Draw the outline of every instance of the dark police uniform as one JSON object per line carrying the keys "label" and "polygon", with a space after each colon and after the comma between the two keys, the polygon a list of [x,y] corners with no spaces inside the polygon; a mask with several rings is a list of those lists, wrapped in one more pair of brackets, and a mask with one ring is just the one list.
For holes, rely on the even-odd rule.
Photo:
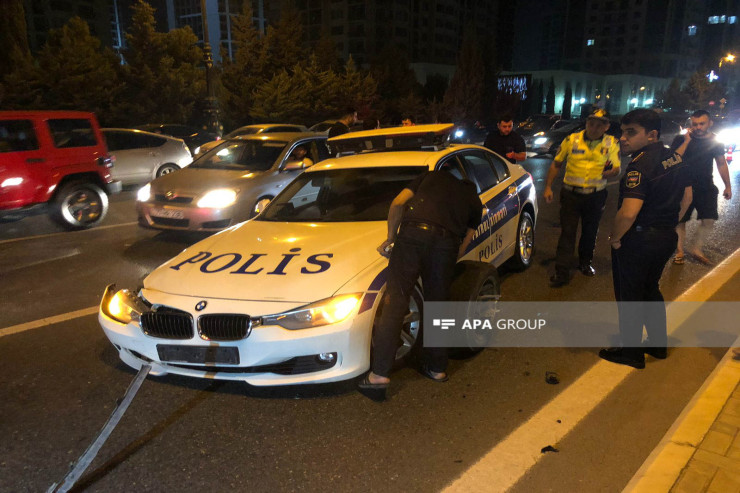
{"label": "dark police uniform", "polygon": [[[351,129],[341,121],[336,121],[330,128],[327,135],[327,139],[348,133]],[[337,153],[336,151],[332,150],[330,145],[329,145],[332,157],[336,157]]]}
{"label": "dark police uniform", "polygon": [[[372,371],[377,375],[389,377],[399,343],[403,319],[408,310],[408,302],[417,280],[421,276],[425,301],[444,301],[448,300],[459,248],[468,229],[476,229],[480,223],[482,207],[475,185],[467,180],[460,180],[447,171],[434,171],[423,174],[406,187],[414,193],[403,214],[398,234],[391,252],[387,275],[386,291],[382,303],[382,315],[373,336],[373,351]],[[446,372],[448,351],[444,348],[425,348],[426,365],[428,369],[436,373]]]}
{"label": "dark police uniform", "polygon": [[667,333],[664,300],[659,288],[659,281],[665,265],[675,249],[677,242],[676,227],[684,190],[689,185],[688,170],[681,156],[665,148],[660,141],[646,146],[633,156],[620,183],[619,208],[625,198],[643,199],[643,205],[631,228],[622,236],[620,249],[612,249],[613,282],[616,300],[620,302],[659,302],[639,305],[619,303],[619,325],[624,355],[632,360],[644,362],[642,343],[643,325],[646,329],[651,347],[665,348],[667,344]]}
{"label": "dark police uniform", "polygon": [[[692,138],[688,145],[684,154],[683,159],[687,166],[693,192],[693,201],[689,208],[679,222],[687,222],[695,209],[697,212],[697,219],[718,219],[718,197],[719,191],[713,182],[714,159],[724,157],[725,151],[723,144],[716,140],[713,133],[704,138]],[[684,141],[684,136],[677,136],[671,144],[671,149],[677,149]]]}
{"label": "dark police uniform", "polygon": [[526,145],[524,139],[514,131],[512,131],[507,135],[502,135],[497,128],[488,134],[484,143],[484,146],[504,157],[508,159],[506,155],[507,153],[512,152],[520,153],[526,151]]}

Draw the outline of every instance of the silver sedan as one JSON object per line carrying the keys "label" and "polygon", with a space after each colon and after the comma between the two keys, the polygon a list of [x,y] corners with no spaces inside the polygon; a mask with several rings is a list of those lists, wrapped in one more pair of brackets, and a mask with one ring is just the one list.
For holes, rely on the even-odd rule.
{"label": "silver sedan", "polygon": [[329,157],[325,135],[313,133],[275,133],[242,136],[222,141],[219,145],[196,159],[188,168],[160,177],[139,190],[137,198],[138,221],[141,226],[158,229],[201,231],[217,231],[250,218],[259,213],[301,170]]}
{"label": "silver sedan", "polygon": [[115,163],[111,171],[113,178],[121,181],[123,185],[140,184],[185,167],[193,161],[190,151],[184,141],[176,138],[133,129],[115,128],[105,128],[101,130],[105,138],[109,151],[115,158]]}

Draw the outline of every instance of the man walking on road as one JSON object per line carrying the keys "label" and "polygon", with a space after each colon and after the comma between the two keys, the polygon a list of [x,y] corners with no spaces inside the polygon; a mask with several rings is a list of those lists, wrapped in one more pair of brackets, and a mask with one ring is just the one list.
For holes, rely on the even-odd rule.
{"label": "man walking on road", "polygon": [[718,218],[718,189],[713,183],[713,160],[725,186],[723,197],[727,200],[731,199],[732,193],[728,168],[725,158],[725,150],[723,144],[717,141],[714,134],[709,131],[713,124],[708,112],[700,110],[691,115],[691,129],[683,136],[677,136],[671,145],[671,149],[677,149],[685,142],[689,143],[683,158],[688,167],[693,191],[693,201],[685,215],[681,218],[676,230],[678,237],[676,252],[673,262],[680,265],[684,263],[685,252],[684,247],[686,235],[686,224],[695,209],[700,223],[693,248],[689,253],[703,264],[710,266],[711,262],[703,252],[704,243],[715,222]]}
{"label": "man walking on road", "polygon": [[526,145],[524,140],[517,132],[513,131],[513,118],[509,115],[502,115],[497,123],[497,129],[489,133],[484,143],[484,146],[515,163],[517,161],[522,161],[526,159]]}
{"label": "man walking on road", "polygon": [[552,183],[565,163],[565,174],[560,195],[560,216],[561,230],[556,253],[555,273],[550,279],[550,287],[560,287],[570,282],[570,266],[576,239],[579,220],[581,224],[581,235],[578,247],[579,269],[585,276],[594,276],[596,272],[592,264],[594,248],[599,224],[607,197],[606,178],[618,174],[620,167],[619,148],[616,138],[605,133],[610,124],[607,112],[602,109],[594,109],[588,117],[585,130],[570,135],[564,139],[550,167],[543,196],[548,204],[553,201]]}
{"label": "man walking on road", "polygon": [[[677,240],[675,229],[678,219],[687,209],[692,199],[687,167],[681,157],[686,149],[686,142],[674,152],[665,148],[659,137],[661,122],[659,115],[652,110],[638,109],[627,113],[622,119],[622,150],[630,153],[632,158],[620,183],[618,210],[609,239],[612,251],[613,286],[618,307],[621,347],[602,349],[598,354],[602,359],[640,369],[645,367],[645,353],[659,359],[667,358],[667,326],[664,299],[660,291],[659,282],[663,269],[675,248]],[[647,330],[648,340],[642,343],[643,327]]]}

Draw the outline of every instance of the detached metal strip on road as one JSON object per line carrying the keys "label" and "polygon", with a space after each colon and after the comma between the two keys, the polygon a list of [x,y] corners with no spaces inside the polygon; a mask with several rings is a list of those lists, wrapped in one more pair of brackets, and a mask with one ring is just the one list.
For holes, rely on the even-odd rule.
{"label": "detached metal strip on road", "polygon": [[[596,364],[528,420],[511,433],[445,489],[444,493],[461,492],[505,492],[515,485],[543,456],[540,449],[545,444],[556,444],[569,433],[635,369],[600,360]],[[674,301],[706,301],[740,270],[740,248],[717,266]],[[668,329],[669,335],[693,313],[679,305],[667,307]],[[563,426],[552,427],[559,418]]]}
{"label": "detached metal strip on road", "polygon": [[112,225],[100,226],[94,228],[76,231],[68,231],[55,233],[51,233],[43,235],[29,236],[4,240],[0,240],[0,245],[10,243],[28,240],[47,238],[62,235],[78,234],[88,232],[127,226],[136,225],[139,223],[135,221],[134,222],[124,223]]}

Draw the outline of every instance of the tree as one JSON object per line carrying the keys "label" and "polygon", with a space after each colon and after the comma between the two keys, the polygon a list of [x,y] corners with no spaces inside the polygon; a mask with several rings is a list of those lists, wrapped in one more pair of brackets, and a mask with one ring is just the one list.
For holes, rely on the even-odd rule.
{"label": "tree", "polygon": [[83,110],[95,112],[104,124],[111,123],[110,110],[120,96],[122,88],[117,72],[118,59],[110,49],[101,49],[99,39],[91,35],[87,23],[79,17],[73,17],[61,28],[50,31],[46,43],[40,51],[35,65],[30,65],[8,77],[9,85],[8,97],[22,107]]}
{"label": "tree", "polygon": [[263,75],[265,62],[263,47],[258,30],[254,27],[251,0],[245,0],[240,14],[232,16],[232,37],[235,50],[233,61],[222,56],[221,86],[220,97],[222,103],[224,122],[229,129],[249,122],[249,117],[253,102],[253,92],[261,84],[265,82]]}
{"label": "tree", "polygon": [[572,88],[570,82],[568,82],[565,89],[564,98],[562,109],[562,119],[571,119],[572,93]]}
{"label": "tree", "polygon": [[671,80],[669,85],[663,92],[659,94],[659,98],[662,102],[662,106],[673,111],[684,111],[689,108],[689,101],[687,95],[682,90],[680,81],[676,78]]}
{"label": "tree", "polygon": [[691,75],[684,90],[686,96],[691,109],[703,109],[707,107],[709,102],[713,100],[716,102],[725,95],[725,88],[718,82],[710,82],[706,76],[706,71],[701,69]]}
{"label": "tree", "polygon": [[397,119],[399,115],[398,103],[401,97],[407,97],[411,93],[418,94],[421,90],[421,86],[417,81],[414,73],[410,66],[408,54],[404,51],[392,45],[386,45],[380,52],[377,57],[371,61],[370,74],[377,85],[377,91],[378,101],[376,105],[382,121]]}
{"label": "tree", "polygon": [[313,52],[317,59],[318,66],[323,70],[338,70],[341,65],[341,61],[338,55],[335,42],[326,28],[322,28],[320,35],[313,48]]}
{"label": "tree", "polygon": [[132,7],[133,13],[130,31],[126,36],[128,48],[123,54],[127,63],[122,69],[123,77],[127,84],[127,93],[117,110],[120,119],[133,123],[140,123],[145,121],[184,122],[194,119],[193,111],[196,102],[205,95],[205,75],[199,67],[202,60],[202,51],[197,45],[197,38],[189,27],[175,29],[163,34],[155,30],[154,10],[145,0],[138,0]]}
{"label": "tree", "polygon": [[546,114],[554,114],[555,112],[554,107],[555,109],[555,86],[554,79],[551,77],[549,84],[547,93],[545,107],[546,105]]}
{"label": "tree", "polygon": [[26,25],[25,13],[22,0],[3,0],[0,4],[0,46],[4,47],[0,51],[0,74],[7,74],[15,70],[19,64],[28,62],[30,58]]}
{"label": "tree", "polygon": [[336,108],[336,114],[343,112],[346,107],[353,107],[357,109],[359,114],[363,116],[370,111],[370,106],[376,101],[377,84],[371,74],[367,73],[363,75],[357,68],[352,57],[350,56],[344,67],[344,71],[341,75],[341,85],[339,89],[338,100],[338,105]]}
{"label": "tree", "polygon": [[303,32],[302,23],[299,12],[293,6],[282,10],[279,21],[273,26],[268,26],[263,45],[264,67],[263,78],[268,79],[281,70],[287,70],[300,63],[305,62],[306,56],[303,46]]}
{"label": "tree", "polygon": [[484,79],[483,61],[479,50],[477,37],[473,29],[468,28],[464,37],[460,53],[458,57],[456,69],[444,98],[444,103],[454,121],[478,120],[481,116],[481,106],[483,93]]}
{"label": "tree", "polygon": [[423,87],[423,96],[426,102],[430,102],[434,100],[441,101],[443,98],[446,91],[449,86],[449,82],[447,77],[441,74],[434,73],[428,75],[425,83]]}

